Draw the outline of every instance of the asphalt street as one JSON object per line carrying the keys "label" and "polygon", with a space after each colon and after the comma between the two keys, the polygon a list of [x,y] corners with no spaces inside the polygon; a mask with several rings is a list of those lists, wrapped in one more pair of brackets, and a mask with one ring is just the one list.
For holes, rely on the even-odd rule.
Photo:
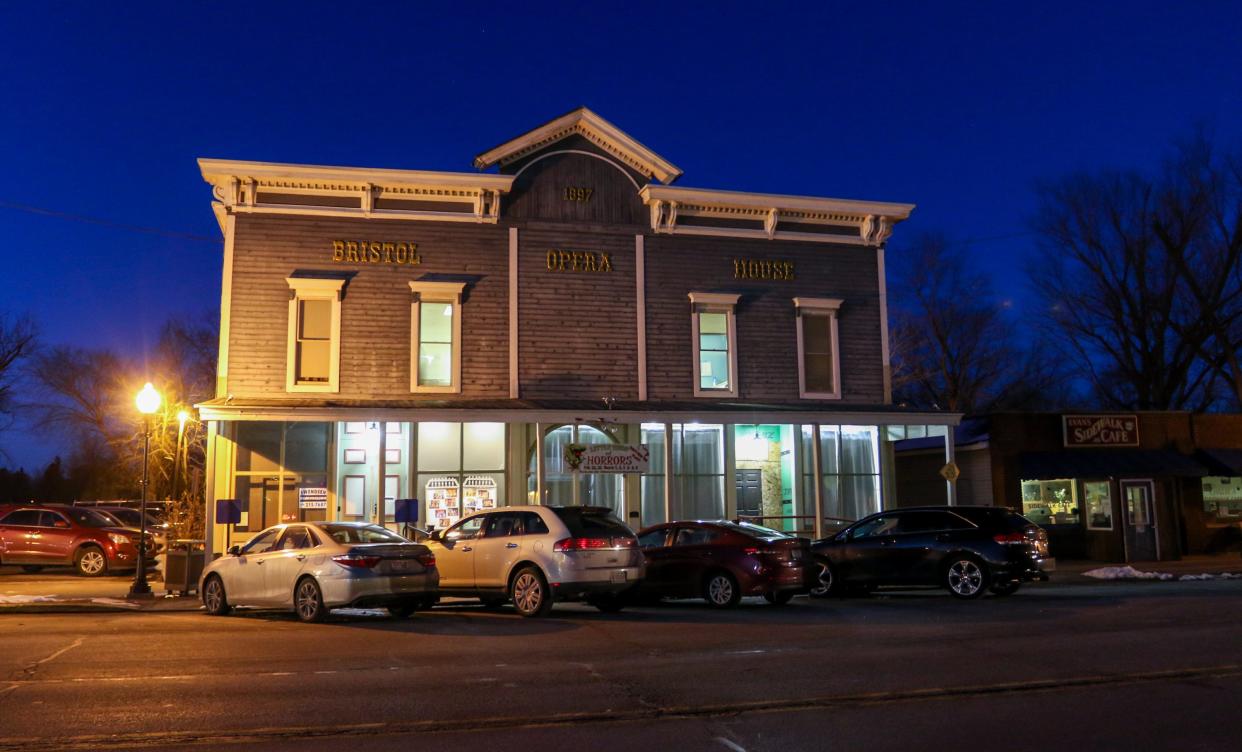
{"label": "asphalt street", "polygon": [[397,750],[425,744],[440,749],[760,750],[965,749],[1228,749],[1242,744],[1235,718],[1242,677],[1242,581],[1212,581],[1027,588],[1012,597],[960,603],[940,593],[906,593],[830,601],[797,600],[783,608],[748,599],[735,611],[720,613],[691,602],[604,615],[581,605],[559,605],[549,620],[532,620],[461,603],[400,621],[371,614],[339,614],[323,625],[303,625],[288,615],[254,612],[216,619],[196,613],[10,614],[0,618],[0,750],[133,749]]}

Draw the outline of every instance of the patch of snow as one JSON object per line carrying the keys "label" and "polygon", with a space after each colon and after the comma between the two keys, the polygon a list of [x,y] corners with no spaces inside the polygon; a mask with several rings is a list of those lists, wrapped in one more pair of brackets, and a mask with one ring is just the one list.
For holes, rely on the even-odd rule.
{"label": "patch of snow", "polygon": [[1157,580],[1166,581],[1174,579],[1174,575],[1168,573],[1154,572],[1144,572],[1127,565],[1119,567],[1106,567],[1085,571],[1082,575],[1096,579],[1107,580],[1135,579],[1142,580]]}
{"label": "patch of snow", "polygon": [[120,599],[108,598],[91,598],[90,602],[98,604],[116,606],[135,608],[141,607],[135,603]]}
{"label": "patch of snow", "polygon": [[0,595],[0,604],[21,604],[30,603],[57,602],[60,600],[56,596],[38,595]]}
{"label": "patch of snow", "polygon": [[1207,573],[1195,575],[1193,574],[1182,575],[1179,579],[1181,581],[1188,581],[1207,580],[1222,579],[1226,580],[1231,579],[1242,579],[1242,574],[1224,573],[1211,574]]}

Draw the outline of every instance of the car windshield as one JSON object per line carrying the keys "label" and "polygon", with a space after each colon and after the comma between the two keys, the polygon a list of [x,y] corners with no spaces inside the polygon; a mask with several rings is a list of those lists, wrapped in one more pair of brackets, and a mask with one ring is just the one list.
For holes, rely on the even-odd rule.
{"label": "car windshield", "polygon": [[[118,520],[126,526],[131,527],[140,527],[142,517],[139,510],[123,508],[111,509],[104,512],[101,510],[96,510],[110,515]],[[146,523],[148,527],[155,527],[159,524],[157,520],[148,514],[146,518]]]}
{"label": "car windshield", "polygon": [[337,543],[346,544],[391,543],[404,543],[409,541],[399,535],[376,525],[359,526],[345,525],[324,525],[320,528]]}
{"label": "car windshield", "polygon": [[104,512],[88,509],[76,508],[63,509],[63,513],[79,525],[92,528],[115,527],[120,523],[116,518]]}

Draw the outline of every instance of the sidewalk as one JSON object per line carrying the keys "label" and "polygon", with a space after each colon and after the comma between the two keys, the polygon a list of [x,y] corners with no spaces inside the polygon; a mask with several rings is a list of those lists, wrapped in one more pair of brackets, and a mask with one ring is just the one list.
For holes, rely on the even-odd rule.
{"label": "sidewalk", "polygon": [[126,600],[133,579],[132,574],[89,578],[70,573],[68,569],[47,571],[36,574],[23,573],[18,567],[2,567],[0,571],[0,614],[52,612],[63,613],[84,612],[169,611],[196,611],[202,607],[197,595],[165,597],[164,585],[158,572],[148,578],[154,598]]}

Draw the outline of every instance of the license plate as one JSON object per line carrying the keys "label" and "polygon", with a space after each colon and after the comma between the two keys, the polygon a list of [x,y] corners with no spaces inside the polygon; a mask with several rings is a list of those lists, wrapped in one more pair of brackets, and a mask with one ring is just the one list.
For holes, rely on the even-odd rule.
{"label": "license plate", "polygon": [[391,571],[396,571],[401,572],[408,571],[411,567],[411,562],[403,560],[393,560],[389,562],[389,567]]}
{"label": "license plate", "polygon": [[611,583],[623,583],[627,581],[628,573],[624,570],[619,571],[615,571],[611,573]]}

